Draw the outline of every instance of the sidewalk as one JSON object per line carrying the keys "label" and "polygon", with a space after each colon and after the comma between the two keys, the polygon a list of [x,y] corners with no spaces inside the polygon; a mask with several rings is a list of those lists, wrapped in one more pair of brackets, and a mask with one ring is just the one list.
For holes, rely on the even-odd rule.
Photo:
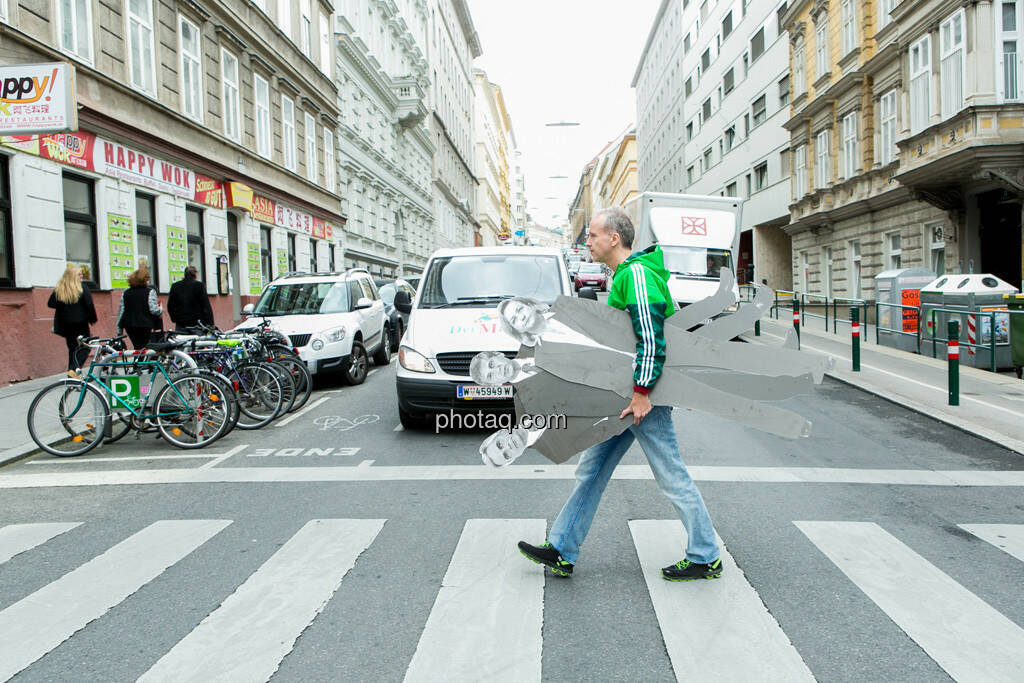
{"label": "sidewalk", "polygon": [[27,427],[27,417],[29,405],[40,390],[67,375],[61,374],[16,383],[0,388],[0,465],[19,459],[39,449],[32,440]]}
{"label": "sidewalk", "polygon": [[[999,374],[960,365],[960,406],[948,406],[948,368],[943,344],[938,359],[874,344],[873,326],[870,333],[862,328],[861,345],[861,372],[853,372],[851,368],[852,342],[848,326],[840,326],[838,334],[801,327],[801,351],[833,356],[836,363],[829,376],[1024,455],[1024,383],[1012,374]],[[780,345],[793,324],[762,318],[760,338],[750,332],[741,336],[747,342]],[[966,356],[966,348],[961,348],[961,353]]]}

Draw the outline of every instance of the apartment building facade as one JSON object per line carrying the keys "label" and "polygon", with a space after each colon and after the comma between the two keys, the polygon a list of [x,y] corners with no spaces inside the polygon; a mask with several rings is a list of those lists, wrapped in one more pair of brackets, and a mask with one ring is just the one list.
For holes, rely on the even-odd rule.
{"label": "apartment building facade", "polygon": [[[8,311],[0,338],[12,342],[0,364],[0,380],[46,375],[62,367],[63,341],[50,333],[52,314],[45,303],[67,263],[83,266],[101,318],[94,331],[111,334],[125,276],[145,258],[159,292],[165,293],[187,265],[196,265],[210,295],[218,325],[229,327],[269,280],[286,271],[332,269],[341,259],[342,216],[333,154],[339,117],[330,26],[334,6],[327,0],[288,2],[141,0],[125,4],[94,0],[56,0],[31,3],[0,2],[0,59],[5,65],[68,61],[76,71],[79,131],[57,135],[4,137],[0,143],[0,184],[5,188],[1,211],[5,231],[0,300]],[[13,342],[27,338],[39,341],[30,345]]]}
{"label": "apartment building facade", "polygon": [[1024,153],[1024,107],[1020,95],[1022,2],[881,1],[864,4],[843,0],[795,2],[783,19],[791,34],[793,70],[804,77],[794,82],[792,115],[785,125],[791,134],[793,165],[791,220],[786,229],[793,239],[795,289],[850,298],[874,299],[874,276],[880,272],[903,267],[922,267],[937,273],[988,272],[1017,285],[1023,279],[1021,253],[1021,169]]}
{"label": "apartment building facade", "polygon": [[653,25],[632,82],[637,98],[637,153],[640,190],[740,197],[745,199],[740,250],[735,268],[741,281],[745,281],[751,264],[756,277],[784,290],[791,284],[791,241],[781,227],[788,223],[788,182],[790,167],[788,132],[781,126],[789,117],[790,78],[788,68],[789,43],[780,21],[786,2],[663,0]]}
{"label": "apartment building facade", "polygon": [[512,239],[511,220],[511,125],[500,88],[489,81],[486,72],[480,69],[474,69],[475,92],[474,125],[475,166],[477,185],[476,215],[481,246],[495,246]]}
{"label": "apartment building facade", "polygon": [[420,274],[434,246],[435,217],[432,184],[432,162],[436,149],[427,128],[427,93],[430,86],[426,47],[428,38],[429,8],[426,0],[371,3],[364,0],[339,0],[336,8],[337,76],[339,119],[339,180],[342,198],[342,211],[346,218],[345,266],[368,268],[375,276],[390,277]]}
{"label": "apartment building facade", "polygon": [[432,172],[434,212],[436,220],[435,248],[472,246],[481,242],[476,219],[476,180],[474,167],[473,124],[475,98],[472,71],[472,60],[482,54],[479,39],[475,30],[466,0],[430,0],[428,61],[430,65],[429,120],[428,126],[435,149]]}

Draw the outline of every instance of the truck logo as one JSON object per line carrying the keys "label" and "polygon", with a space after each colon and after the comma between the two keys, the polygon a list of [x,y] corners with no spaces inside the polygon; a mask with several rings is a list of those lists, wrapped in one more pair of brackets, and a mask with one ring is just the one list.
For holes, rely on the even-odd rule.
{"label": "truck logo", "polygon": [[682,234],[687,235],[706,236],[707,234],[706,218],[700,217],[682,217]]}

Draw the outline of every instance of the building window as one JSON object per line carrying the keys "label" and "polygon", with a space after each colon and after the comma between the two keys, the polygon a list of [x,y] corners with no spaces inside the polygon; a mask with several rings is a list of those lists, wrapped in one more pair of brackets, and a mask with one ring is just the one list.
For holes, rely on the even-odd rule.
{"label": "building window", "polygon": [[[205,250],[203,210],[189,206],[186,209],[186,216],[188,264],[197,268],[199,280],[206,282],[205,262]],[[171,273],[171,279],[173,280],[181,274]]]}
{"label": "building window", "polygon": [[910,122],[911,134],[915,134],[925,129],[928,125],[930,117],[930,80],[931,76],[930,57],[930,36],[926,35],[911,46],[909,53],[910,65]]}
{"label": "building window", "polygon": [[783,22],[783,18],[788,8],[788,4],[785,0],[776,10],[777,28],[777,35],[781,36],[785,34],[786,30]]}
{"label": "building window", "polygon": [[713,149],[710,147],[704,151],[702,158],[703,167],[702,170],[706,172],[712,165],[712,161]]}
{"label": "building window", "polygon": [[891,233],[887,235],[888,255],[888,269],[898,269],[902,267],[901,250],[901,237],[900,233]]}
{"label": "building window", "polygon": [[692,77],[686,79],[684,86],[684,91],[686,97],[692,94],[693,90]]}
{"label": "building window", "polygon": [[291,10],[292,0],[278,0],[278,10],[277,14],[278,18],[278,27],[291,39],[292,30],[291,25]]}
{"label": "building window", "polygon": [[746,198],[749,198],[752,194],[753,190],[752,189],[752,177],[749,173],[745,175]]}
{"label": "building window", "polygon": [[693,139],[693,121],[686,123],[686,140],[689,141]]}
{"label": "building window", "polygon": [[324,155],[324,167],[325,187],[331,192],[337,192],[336,182],[335,167],[334,136],[332,131],[325,127],[323,135]]}
{"label": "building window", "polygon": [[819,188],[823,188],[827,187],[831,178],[830,161],[830,139],[829,130],[825,130],[818,133],[815,141],[816,145],[815,154],[815,187]]}
{"label": "building window", "polygon": [[926,233],[929,240],[930,268],[938,276],[945,275],[945,244],[943,228],[942,224],[934,224],[926,227]]}
{"label": "building window", "polygon": [[701,58],[701,65],[705,73],[709,68],[711,60],[710,51],[710,46],[702,53]]}
{"label": "building window", "polygon": [[756,127],[765,121],[766,117],[766,95],[761,95],[752,103],[752,114],[753,126]]}
{"label": "building window", "polygon": [[842,119],[843,151],[843,166],[844,178],[849,179],[855,175],[858,165],[857,126],[857,112],[851,112]]}
{"label": "building window", "polygon": [[961,110],[964,105],[963,91],[964,71],[964,27],[965,13],[961,8],[940,24],[940,50],[941,54],[940,69],[940,89],[942,96],[942,119],[949,118]]}
{"label": "building window", "polygon": [[723,19],[722,24],[722,39],[727,38],[733,29],[732,13],[730,10]]}
{"label": "building window", "polygon": [[0,286],[13,286],[15,282],[14,273],[14,266],[11,215],[10,187],[9,182],[8,156],[0,154]]}
{"label": "building window", "polygon": [[179,17],[180,63],[183,113],[191,118],[201,122],[202,118],[202,92],[201,47],[200,34],[197,26],[184,17]]}
{"label": "building window", "polygon": [[787,75],[778,81],[779,103],[780,108],[788,105],[790,92],[790,77]]}
{"label": "building window", "polygon": [[136,193],[135,198],[138,253],[139,266],[144,260],[150,270],[152,287],[159,288],[159,267],[157,250],[155,204],[155,198],[151,195]]}
{"label": "building window", "polygon": [[861,245],[859,240],[854,240],[849,242],[849,276],[848,291],[851,298],[858,299],[862,299],[862,270]]}
{"label": "building window", "polygon": [[896,114],[897,96],[897,90],[891,90],[880,97],[880,121],[881,119],[879,160],[882,167],[894,162],[898,149],[896,145],[897,118]]}
{"label": "building window", "polygon": [[258,154],[268,159],[271,157],[270,110],[269,87],[267,80],[258,74],[254,74],[254,103],[257,150]]}
{"label": "building window", "polygon": [[695,179],[694,174],[695,169],[694,166],[689,166],[686,171],[687,179],[687,184],[689,185],[693,184]]}
{"label": "building window", "polygon": [[815,48],[816,64],[816,79],[820,79],[826,75],[829,71],[828,44],[828,15],[822,14],[818,19],[816,26],[815,40],[816,44]]}
{"label": "building window", "polygon": [[312,22],[311,5],[310,0],[301,0],[300,37],[300,47],[303,54],[308,58],[312,59]]}
{"label": "building window", "polygon": [[807,150],[807,145],[801,145],[794,150],[794,173],[793,177],[794,201],[798,201],[807,193],[808,187]]}
{"label": "building window", "polygon": [[844,56],[850,53],[853,49],[857,47],[856,24],[856,12],[854,0],[843,0],[841,7],[841,41],[842,53]]}
{"label": "building window", "polygon": [[734,182],[727,185],[725,189],[725,196],[733,197],[737,197],[737,184]]}
{"label": "building window", "polygon": [[822,247],[821,258],[822,281],[823,293],[826,297],[832,297],[833,272],[832,255],[832,249],[830,246]]}
{"label": "building window", "polygon": [[221,49],[221,67],[224,131],[225,136],[239,143],[241,134],[239,95],[239,81],[238,60],[234,55],[226,50]]}
{"label": "building window", "polygon": [[1001,48],[997,53],[997,81],[1002,101],[1018,101],[1020,97],[1020,64],[1019,35],[1018,2],[1014,1],[1002,1],[1001,8]]}
{"label": "building window", "polygon": [[296,171],[296,139],[294,109],[294,104],[292,100],[283,94],[281,97],[282,141],[283,164],[289,170]]}
{"label": "building window", "polygon": [[710,117],[712,109],[711,100],[709,96],[704,102],[702,106],[702,111],[705,124]]}
{"label": "building window", "polygon": [[0,20],[7,21],[8,17],[7,4],[7,0],[0,0]]}
{"label": "building window", "polygon": [[762,162],[753,169],[754,181],[754,190],[755,192],[763,190],[767,185],[768,167],[767,162]]}
{"label": "building window", "polygon": [[330,66],[332,57],[331,42],[333,37],[331,31],[328,17],[321,13],[319,17],[320,45],[320,70],[326,75],[330,76]]}
{"label": "building window", "polygon": [[336,272],[335,249],[335,245],[328,243],[329,269],[330,273]]}
{"label": "building window", "polygon": [[152,0],[129,0],[127,10],[129,52],[129,70],[132,86],[148,94],[155,94],[155,87],[154,62]]}
{"label": "building window", "polygon": [[83,279],[98,286],[97,228],[95,201],[93,182],[89,179],[65,173],[62,178],[65,233],[65,252],[66,260],[69,265],[76,265],[83,269]]}
{"label": "building window", "polygon": [[790,155],[791,153],[789,149],[784,149],[779,152],[780,166],[780,171],[779,178],[787,178],[790,173]]}
{"label": "building window", "polygon": [[736,133],[735,126],[731,126],[727,128],[724,134],[725,148],[726,151],[730,151],[734,148]]}
{"label": "building window", "polygon": [[725,73],[723,79],[723,83],[724,93],[727,94],[733,90],[734,86],[734,73],[733,68],[729,68]]}
{"label": "building window", "polygon": [[91,10],[92,0],[62,0],[56,3],[58,11],[58,25],[60,32],[60,45],[63,50],[87,62],[92,62],[92,23]]}
{"label": "building window", "polygon": [[311,238],[309,241],[309,272],[314,273],[318,273],[317,256],[317,244],[316,240]]}
{"label": "building window", "polygon": [[793,54],[793,66],[792,70],[793,80],[793,90],[794,96],[798,97],[806,92],[805,56],[805,49],[801,38],[800,43],[795,48]]}
{"label": "building window", "polygon": [[288,272],[297,272],[296,247],[296,238],[295,234],[289,233],[287,236],[287,256]]}
{"label": "building window", "polygon": [[889,24],[892,20],[890,14],[894,8],[897,0],[881,0],[879,4],[879,14],[878,25],[879,29],[883,28]]}
{"label": "building window", "polygon": [[684,38],[684,54],[688,53],[691,48],[691,34],[688,32]]}
{"label": "building window", "polygon": [[306,178],[312,182],[316,183],[318,179],[317,158],[317,143],[315,118],[311,114],[305,113],[305,136],[306,158]]}
{"label": "building window", "polygon": [[273,263],[271,245],[271,228],[263,225],[260,225],[260,253],[263,285],[265,286],[271,281],[273,276],[272,267]]}
{"label": "building window", "polygon": [[753,61],[757,59],[764,51],[764,28],[762,27],[752,36],[750,43],[750,60]]}

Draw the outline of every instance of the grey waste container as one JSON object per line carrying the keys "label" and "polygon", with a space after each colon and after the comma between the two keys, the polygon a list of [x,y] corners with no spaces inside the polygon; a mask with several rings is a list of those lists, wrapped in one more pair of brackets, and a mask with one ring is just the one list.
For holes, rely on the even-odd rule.
{"label": "grey waste container", "polygon": [[935,279],[935,272],[921,268],[903,268],[884,271],[875,276],[875,301],[882,305],[877,308],[878,339],[880,344],[916,353],[918,346],[917,336],[919,321],[916,310],[905,310],[896,306],[918,306],[921,287]]}
{"label": "grey waste container", "polygon": [[[945,339],[948,320],[957,320],[960,324],[960,342],[989,345],[994,334],[996,343],[995,358],[995,370],[1013,368],[1009,340],[1009,316],[1003,294],[1015,294],[1018,289],[991,274],[946,274],[925,285],[921,290],[922,326],[922,352],[928,353],[944,344],[931,344],[936,332],[939,339]],[[975,348],[961,346],[960,364],[985,369],[992,369],[992,354],[990,348]]]}

